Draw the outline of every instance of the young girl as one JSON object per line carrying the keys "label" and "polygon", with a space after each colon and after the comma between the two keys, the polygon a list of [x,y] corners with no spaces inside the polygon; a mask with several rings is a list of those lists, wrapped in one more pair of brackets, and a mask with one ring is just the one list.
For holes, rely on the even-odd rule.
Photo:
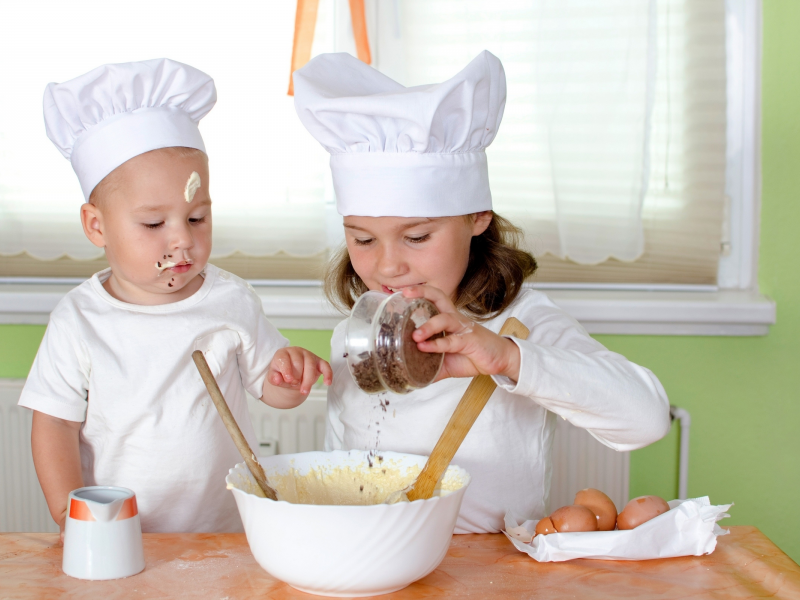
{"label": "young girl", "polygon": [[[329,152],[338,208],[344,219],[346,246],[331,262],[326,283],[329,299],[347,309],[363,291],[374,290],[430,299],[441,312],[413,333],[421,351],[447,353],[438,382],[406,395],[387,394],[387,411],[358,388],[348,373],[344,353],[344,322],[336,328],[331,342],[334,382],[328,393],[327,448],[389,450],[428,455],[474,375],[490,374],[499,385],[453,460],[473,476],[456,525],[456,533],[499,532],[506,510],[529,519],[545,516],[551,477],[551,448],[557,415],[590,432],[597,440],[619,451],[638,449],[661,438],[669,431],[669,403],[659,380],[649,371],[604,348],[544,294],[521,286],[537,267],[533,257],[517,247],[520,231],[492,211],[485,150],[497,133],[505,102],[505,75],[498,59],[485,51],[456,76],[442,84],[406,88],[346,54],[320,55],[295,74],[295,103],[301,121]],[[527,341],[497,335],[504,321],[513,315],[531,330]],[[447,336],[427,341],[441,331]]]}

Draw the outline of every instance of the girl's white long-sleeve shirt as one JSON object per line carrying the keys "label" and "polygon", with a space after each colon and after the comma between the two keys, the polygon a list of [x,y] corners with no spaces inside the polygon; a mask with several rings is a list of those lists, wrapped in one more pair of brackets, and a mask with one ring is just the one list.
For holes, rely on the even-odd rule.
{"label": "girl's white long-sleeve shirt", "polygon": [[[508,317],[516,317],[531,330],[527,340],[514,340],[520,349],[521,361],[518,382],[495,376],[498,386],[452,461],[469,472],[473,479],[465,495],[455,533],[498,532],[503,526],[503,516],[508,509],[518,516],[531,519],[545,517],[552,470],[551,451],[557,415],[584,429],[602,443],[620,452],[641,448],[665,436],[670,426],[669,403],[662,385],[650,370],[632,363],[619,354],[610,351],[588,335],[581,325],[540,292],[525,289],[509,308],[483,325],[496,333]],[[328,391],[328,416],[325,449],[387,450],[429,455],[471,379],[446,379],[405,395],[389,393],[368,396],[359,389],[351,377],[344,357],[345,321],[334,330],[332,341],[333,384]]]}

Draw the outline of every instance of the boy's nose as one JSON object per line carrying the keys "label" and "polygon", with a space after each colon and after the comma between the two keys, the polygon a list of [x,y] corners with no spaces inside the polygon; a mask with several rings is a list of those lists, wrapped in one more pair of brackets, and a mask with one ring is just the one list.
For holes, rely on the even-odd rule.
{"label": "boy's nose", "polygon": [[194,239],[191,231],[188,226],[178,226],[174,231],[169,245],[171,249],[180,250],[178,249],[187,250],[194,246]]}

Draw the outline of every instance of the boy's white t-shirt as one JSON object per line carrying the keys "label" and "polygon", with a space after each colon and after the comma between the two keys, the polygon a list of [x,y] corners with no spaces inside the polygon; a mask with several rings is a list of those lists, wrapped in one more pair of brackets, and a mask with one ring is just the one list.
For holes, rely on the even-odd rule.
{"label": "boy's white t-shirt", "polygon": [[135,491],[144,532],[220,532],[243,530],[235,502],[224,481],[229,469],[242,460],[203,383],[190,354],[196,349],[202,350],[232,412],[252,448],[258,447],[246,402],[245,389],[259,399],[269,364],[276,350],[289,343],[265,317],[260,299],[246,281],[208,264],[202,286],[193,296],[174,303],[154,306],[132,305],[113,298],[101,285],[111,273],[107,268],[70,292],[56,305],[18,404],[66,420],[80,422],[80,450],[84,485],[124,486]]}
{"label": "boy's white t-shirt", "polygon": [[[452,463],[466,469],[473,478],[463,500],[455,533],[497,532],[503,528],[503,516],[508,509],[521,519],[537,519],[547,515],[552,466],[551,451],[557,415],[584,429],[607,446],[622,451],[638,449],[663,437],[670,428],[669,403],[664,389],[652,372],[607,349],[588,335],[581,325],[540,292],[525,289],[509,308],[483,325],[497,334],[506,318],[516,317],[531,330],[527,341],[515,340],[520,350],[521,360],[519,382],[495,376],[499,385],[463,442]],[[332,343],[333,384],[328,390],[328,419],[325,449],[389,450],[429,456],[471,379],[445,379],[405,395],[389,393],[368,396],[357,387],[348,371],[344,354],[345,322],[335,328]]]}

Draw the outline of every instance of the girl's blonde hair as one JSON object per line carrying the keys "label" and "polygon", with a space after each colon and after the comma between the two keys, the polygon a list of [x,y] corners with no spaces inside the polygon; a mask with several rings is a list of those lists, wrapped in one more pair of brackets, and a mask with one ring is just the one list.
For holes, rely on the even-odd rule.
{"label": "girl's blonde hair", "polygon": [[[483,233],[472,238],[467,269],[456,291],[455,305],[458,309],[477,321],[489,320],[506,309],[517,297],[526,278],[534,274],[538,264],[530,253],[519,248],[523,232],[506,219],[493,212],[491,223]],[[353,269],[346,246],[343,246],[330,259],[324,277],[324,291],[327,298],[335,305],[344,310],[350,310],[358,297],[369,289]],[[475,215],[465,215],[471,221]]]}

